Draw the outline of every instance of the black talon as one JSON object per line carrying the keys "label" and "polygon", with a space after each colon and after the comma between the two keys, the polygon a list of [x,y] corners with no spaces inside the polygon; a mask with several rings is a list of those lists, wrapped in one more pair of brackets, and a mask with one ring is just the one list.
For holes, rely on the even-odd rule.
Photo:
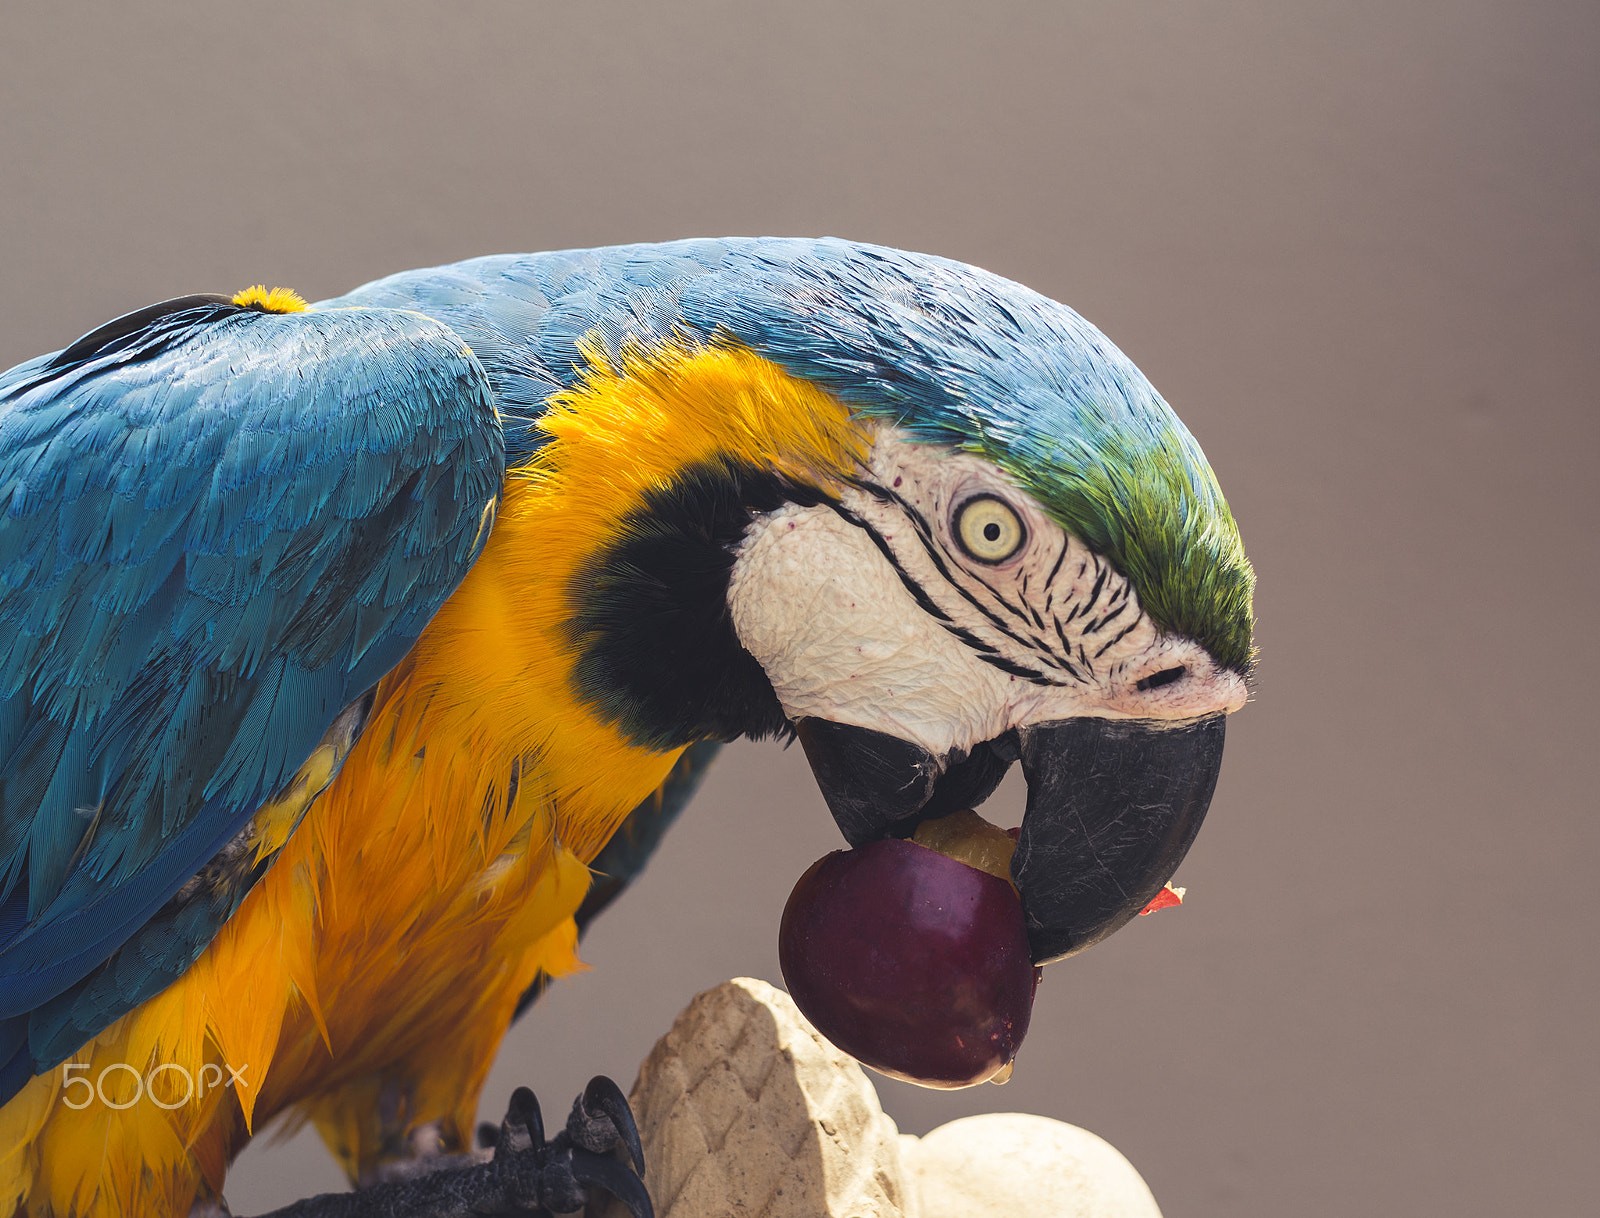
{"label": "black talon", "polygon": [[[497,1159],[502,1153],[520,1152],[530,1148],[536,1152],[546,1144],[541,1110],[533,1091],[526,1087],[517,1087],[510,1098],[506,1115],[502,1122],[495,1146]],[[530,1144],[526,1148],[516,1143],[523,1137]]]}
{"label": "black talon", "polygon": [[595,1076],[575,1101],[567,1123],[567,1132],[575,1145],[597,1154],[606,1154],[620,1142],[626,1146],[638,1176],[642,1178],[646,1171],[641,1141],[633,1113],[626,1097],[615,1082],[607,1076]]}
{"label": "black talon", "polygon": [[615,1159],[580,1149],[570,1150],[573,1175],[580,1184],[599,1187],[611,1193],[627,1207],[633,1218],[655,1218],[652,1201],[640,1178]]}

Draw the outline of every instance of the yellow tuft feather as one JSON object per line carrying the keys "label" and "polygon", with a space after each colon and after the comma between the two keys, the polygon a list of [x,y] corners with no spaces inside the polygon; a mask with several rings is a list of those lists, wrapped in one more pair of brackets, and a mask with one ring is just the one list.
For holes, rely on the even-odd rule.
{"label": "yellow tuft feather", "polygon": [[266,288],[264,284],[256,284],[237,293],[232,298],[232,303],[237,306],[254,309],[261,312],[283,314],[307,311],[307,302],[296,292],[291,289],[280,287]]}

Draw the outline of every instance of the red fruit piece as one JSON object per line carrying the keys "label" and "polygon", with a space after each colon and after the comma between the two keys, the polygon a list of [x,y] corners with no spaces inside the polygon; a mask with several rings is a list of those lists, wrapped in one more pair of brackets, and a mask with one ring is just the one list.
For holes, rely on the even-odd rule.
{"label": "red fruit piece", "polygon": [[987,1080],[1010,1063],[1027,1030],[1036,983],[1020,901],[1009,882],[912,842],[889,839],[825,856],[800,878],[786,906],[780,930],[780,965],[793,999],[812,1024],[839,1048],[884,1074],[930,1087],[959,1088]]}
{"label": "red fruit piece", "polygon": [[1145,916],[1162,909],[1182,905],[1186,889],[1180,888],[1175,888],[1169,881],[1140,912],[1139,916]]}

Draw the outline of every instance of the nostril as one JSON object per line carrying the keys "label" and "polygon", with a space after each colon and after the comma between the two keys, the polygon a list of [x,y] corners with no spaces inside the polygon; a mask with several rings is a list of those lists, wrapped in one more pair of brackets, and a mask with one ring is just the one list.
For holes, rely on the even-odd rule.
{"label": "nostril", "polygon": [[1183,678],[1187,673],[1187,668],[1183,665],[1159,671],[1137,682],[1137,688],[1142,691],[1154,690],[1173,683]]}

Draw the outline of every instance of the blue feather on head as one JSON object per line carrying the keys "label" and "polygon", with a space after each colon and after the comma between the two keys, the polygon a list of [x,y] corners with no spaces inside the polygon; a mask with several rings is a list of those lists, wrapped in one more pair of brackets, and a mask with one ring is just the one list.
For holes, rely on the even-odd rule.
{"label": "blue feather on head", "polygon": [[508,465],[527,460],[541,440],[536,417],[549,394],[574,385],[584,366],[579,341],[597,338],[615,358],[628,340],[652,344],[685,335],[706,343],[738,343],[832,392],[864,415],[898,427],[917,439],[981,454],[1004,469],[1064,527],[1111,560],[1133,583],[1146,610],[1164,629],[1193,637],[1224,667],[1246,673],[1253,662],[1252,574],[1233,518],[1200,446],[1131,360],[1073,310],[1012,281],[952,260],[836,239],[728,238],[484,258],[380,280],[321,307],[363,304],[417,309],[452,325],[483,359],[505,418]]}

